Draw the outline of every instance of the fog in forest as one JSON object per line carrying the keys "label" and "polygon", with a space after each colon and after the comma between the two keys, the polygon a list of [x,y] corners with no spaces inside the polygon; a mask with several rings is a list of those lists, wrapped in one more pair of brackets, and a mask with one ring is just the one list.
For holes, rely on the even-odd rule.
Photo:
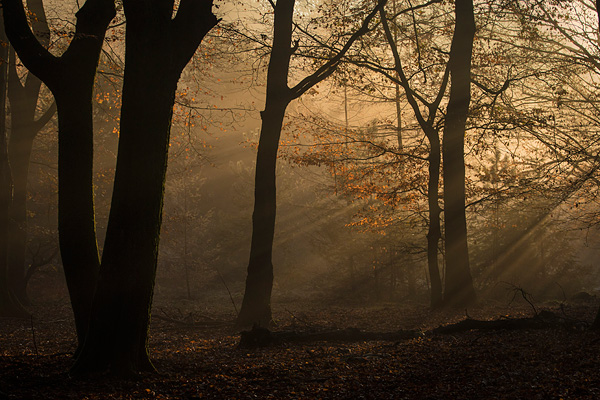
{"label": "fog in forest", "polygon": [[[600,312],[593,323],[581,324],[564,310],[571,302],[586,301],[586,308],[573,311],[590,319],[600,295],[599,138],[600,52],[597,4],[588,0],[543,3],[531,1],[278,0],[150,2],[144,12],[134,0],[40,1],[6,0],[0,86],[3,108],[1,152],[0,317],[32,322],[48,307],[60,308],[71,334],[61,354],[74,353],[72,376],[108,371],[120,377],[154,371],[148,348],[172,345],[162,323],[190,329],[201,325],[230,340],[234,331],[303,325],[314,334],[322,324],[311,325],[310,315],[345,329],[346,312],[364,323],[371,308],[380,313],[366,331],[407,330],[413,344],[462,317],[485,324],[504,308],[516,305],[519,319],[530,306],[536,319],[542,306],[559,308],[569,329],[600,328]],[[395,326],[385,312],[401,314]],[[364,350],[360,362],[373,361]]]}
{"label": "fog in forest", "polygon": [[[273,253],[274,276],[273,301],[357,302],[383,301],[427,303],[429,287],[426,252],[427,218],[424,163],[392,156],[399,131],[404,139],[404,148],[420,155],[427,146],[408,102],[400,95],[395,99],[394,85],[375,73],[348,64],[289,107],[283,130],[277,170],[277,221]],[[215,32],[183,73],[177,94],[170,146],[156,286],[156,296],[201,302],[203,306],[228,307],[242,302],[250,242],[256,148],[260,131],[260,112],[264,107],[265,81],[268,53],[259,42],[271,33],[259,15],[260,7],[241,10],[231,4],[221,11],[227,32]],[[600,285],[597,262],[599,243],[593,216],[597,207],[583,186],[570,193],[549,194],[538,188],[510,187],[520,180],[530,182],[535,157],[545,164],[564,162],[533,153],[545,151],[527,131],[494,136],[473,124],[467,129],[465,153],[471,206],[467,207],[469,249],[474,283],[485,298],[501,299],[511,287],[520,287],[540,298],[557,300],[584,291],[593,294]],[[56,121],[51,122],[36,141],[30,168],[28,262],[48,261],[32,277],[33,281],[61,281],[60,259],[56,251]],[[98,238],[102,244],[107,222],[117,150],[120,78],[111,72],[122,68],[123,44],[118,27],[109,32],[110,54],[102,58],[96,90],[94,179]],[[246,43],[235,36],[235,16],[246,18],[253,30]],[[511,94],[511,102],[529,101],[534,90],[519,82]],[[299,55],[289,81],[298,81],[311,68]],[[297,19],[301,22],[320,20],[315,10],[300,4]],[[428,49],[449,45],[449,37],[433,38],[424,27]],[[49,20],[58,25],[64,10],[49,2]],[[448,15],[421,13],[428,26]],[[440,242],[440,272],[444,274],[444,244]],[[540,112],[553,115],[564,111],[556,105]],[[433,76],[429,83],[434,89],[441,76]],[[324,38],[336,34],[320,27]],[[376,146],[388,146],[387,150],[378,155]],[[299,33],[297,38],[308,46],[308,39]],[[525,104],[523,112],[538,111]],[[406,178],[412,180],[411,186],[399,182]],[[50,104],[47,93],[39,101]],[[381,42],[374,50],[386,51]],[[54,48],[60,49],[60,32]],[[549,94],[539,93],[545,102]]]}

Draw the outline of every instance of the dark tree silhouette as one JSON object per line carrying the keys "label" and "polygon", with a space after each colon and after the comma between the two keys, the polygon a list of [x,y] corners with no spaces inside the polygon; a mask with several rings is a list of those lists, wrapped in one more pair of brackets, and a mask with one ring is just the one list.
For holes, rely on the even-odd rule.
{"label": "dark tree silhouette", "polygon": [[[382,23],[386,37],[394,58],[394,67],[398,76],[398,84],[403,87],[408,101],[419,124],[430,144],[430,149],[428,157],[428,183],[427,192],[429,215],[429,224],[427,236],[427,253],[428,267],[431,285],[431,307],[436,308],[442,305],[442,286],[441,277],[438,265],[438,245],[441,238],[440,218],[441,210],[439,203],[439,189],[441,154],[441,149],[438,124],[436,120],[436,116],[447,87],[449,68],[446,69],[434,102],[428,102],[414,91],[404,71],[398,49],[388,22],[386,13],[382,9],[381,14]],[[423,115],[418,100],[426,106],[427,115]],[[386,73],[389,78],[396,80],[395,78]]]}
{"label": "dark tree silhouette", "polygon": [[148,331],[155,277],[162,212],[164,187],[172,115],[176,89],[180,74],[195,52],[204,37],[218,22],[212,11],[212,0],[181,0],[176,16],[172,18],[174,2],[159,0],[123,0],[126,22],[126,50],[119,146],[112,201],[99,278],[93,305],[89,332],[82,350],[71,372],[75,375],[107,370],[120,376],[155,370],[148,356]]}
{"label": "dark tree silhouette", "polygon": [[468,304],[475,299],[475,295],[470,268],[467,241],[467,231],[465,209],[465,180],[464,147],[465,128],[470,102],[471,60],[475,27],[473,4],[472,0],[455,0],[455,29],[452,41],[449,63],[450,75],[450,94],[444,128],[442,148],[443,154],[444,202],[446,257],[446,268],[444,298],[446,304],[460,306]]}
{"label": "dark tree silhouette", "polygon": [[272,254],[276,212],[276,162],[282,125],[286,110],[291,101],[299,97],[311,88],[331,75],[336,69],[344,56],[357,39],[369,31],[369,23],[387,1],[380,0],[374,10],[367,16],[359,29],[353,33],[341,50],[314,73],[306,77],[291,89],[288,85],[288,76],[290,60],[292,53],[292,31],[295,0],[278,0],[274,5],[273,45],[267,75],[267,91],[265,109],[261,113],[262,122],[258,148],[255,178],[255,199],[253,215],[253,229],[247,279],[243,302],[237,321],[237,326],[250,326],[256,324],[266,327],[271,321],[271,297],[273,278]]}
{"label": "dark tree silhouette", "polygon": [[92,97],[96,70],[107,26],[116,14],[113,0],[87,0],[77,13],[77,20],[75,34],[67,50],[59,57],[53,56],[38,40],[30,29],[21,0],[3,0],[4,18],[8,38],[25,66],[48,86],[54,95],[58,111],[59,149],[59,212],[58,221],[61,256],[74,314],[79,344],[83,343],[87,330],[92,299],[99,268],[99,259],[95,228],[93,185],[92,178],[93,150]]}
{"label": "dark tree silhouette", "polygon": [[27,312],[23,308],[11,289],[9,282],[8,265],[9,231],[10,221],[9,212],[13,194],[13,187],[8,152],[8,144],[6,138],[6,100],[7,78],[8,52],[7,38],[4,33],[4,24],[0,20],[0,41],[2,42],[0,48],[0,316],[5,317],[22,317],[27,316]]}
{"label": "dark tree silhouette", "polygon": [[[27,243],[27,185],[30,159],[33,143],[37,134],[49,121],[56,112],[56,106],[54,102],[37,120],[35,116],[41,87],[41,80],[31,73],[27,73],[23,84],[17,72],[15,52],[11,48],[9,59],[8,86],[8,98],[10,102],[11,131],[8,150],[13,182],[13,195],[10,213],[11,221],[9,239],[9,259],[8,263],[10,288],[22,304],[29,305],[29,300],[26,289],[27,285],[27,276],[25,258]],[[47,48],[51,39],[42,0],[27,0],[28,10],[35,16],[31,20],[33,31],[41,45]]]}

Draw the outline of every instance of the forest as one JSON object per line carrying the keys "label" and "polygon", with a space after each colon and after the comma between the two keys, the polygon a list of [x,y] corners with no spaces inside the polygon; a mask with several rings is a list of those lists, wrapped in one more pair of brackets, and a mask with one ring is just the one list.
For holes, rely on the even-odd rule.
{"label": "forest", "polygon": [[0,399],[600,399],[600,0],[0,0]]}

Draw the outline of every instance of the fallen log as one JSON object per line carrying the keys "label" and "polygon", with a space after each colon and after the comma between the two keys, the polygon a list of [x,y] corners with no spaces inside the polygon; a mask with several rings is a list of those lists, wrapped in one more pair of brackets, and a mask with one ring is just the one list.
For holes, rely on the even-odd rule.
{"label": "fallen log", "polygon": [[506,330],[529,329],[544,329],[553,328],[582,329],[586,328],[587,323],[564,317],[547,310],[543,310],[532,317],[518,318],[502,318],[494,320],[477,320],[469,317],[459,322],[438,327],[432,330],[427,332],[427,334],[449,334],[474,330]]}
{"label": "fallen log", "polygon": [[350,328],[338,330],[318,331],[271,331],[266,328],[255,326],[250,331],[242,331],[238,348],[250,348],[265,347],[270,345],[293,342],[344,341],[348,342],[367,341],[393,341],[397,342],[427,336],[450,334],[475,330],[562,329],[569,329],[582,330],[588,327],[587,323],[556,314],[550,311],[543,310],[531,317],[519,318],[501,318],[494,320],[479,320],[468,317],[460,322],[438,327],[425,332],[414,330],[402,330],[394,332],[376,332],[362,331],[356,328]]}
{"label": "fallen log", "polygon": [[339,330],[334,330],[313,332],[291,331],[282,331],[274,332],[262,327],[254,326],[250,331],[242,331],[240,341],[238,347],[243,348],[250,348],[265,347],[270,345],[293,342],[345,341],[353,342],[360,341],[398,341],[421,337],[424,335],[421,331],[411,330],[402,330],[394,332],[374,332],[362,331],[356,328],[350,328]]}

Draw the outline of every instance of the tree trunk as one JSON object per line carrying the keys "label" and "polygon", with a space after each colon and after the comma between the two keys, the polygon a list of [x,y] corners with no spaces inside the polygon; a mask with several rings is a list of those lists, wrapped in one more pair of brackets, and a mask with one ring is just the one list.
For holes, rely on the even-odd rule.
{"label": "tree trunk", "polygon": [[237,323],[238,327],[256,325],[267,327],[271,321],[271,309],[270,305],[273,280],[272,254],[276,214],[276,161],[281,129],[286,108],[279,107],[271,111],[268,106],[262,113],[262,122],[257,159],[255,177],[255,202],[253,216],[253,226],[250,257],[244,297]]}
{"label": "tree trunk", "polygon": [[[30,157],[34,139],[37,134],[50,119],[55,112],[54,104],[36,121],[35,116],[42,82],[32,74],[28,72],[23,85],[16,69],[16,57],[14,52],[11,48],[9,59],[8,97],[10,101],[11,121],[11,132],[9,146],[9,153],[14,189],[10,213],[11,217],[9,253],[9,283],[14,293],[21,303],[26,305],[30,303],[26,288],[27,287],[25,257],[27,242],[27,185]],[[39,42],[45,47],[49,45],[50,35],[42,0],[27,0],[28,10],[36,17],[31,18],[33,31]]]}
{"label": "tree trunk", "polygon": [[440,164],[441,155],[439,133],[432,127],[425,129],[430,146],[430,151],[428,159],[429,176],[428,183],[429,229],[427,235],[427,252],[428,266],[431,285],[431,290],[430,303],[432,308],[437,308],[441,306],[442,302],[442,285],[438,262],[438,244],[441,237],[440,221],[439,192]]}
{"label": "tree trunk", "polygon": [[24,65],[48,86],[56,99],[59,124],[59,209],[58,221],[61,256],[73,309],[78,339],[81,347],[87,332],[92,297],[98,272],[99,260],[95,230],[92,171],[93,152],[92,96],[96,70],[106,30],[115,13],[114,3],[110,0],[87,0],[77,13],[77,19],[75,35],[66,51],[58,58],[50,54],[29,28],[21,0],[4,0],[6,31],[12,44]]}
{"label": "tree trunk", "polygon": [[277,153],[282,124],[286,109],[289,103],[332,74],[335,70],[348,50],[357,39],[369,31],[368,24],[384,6],[387,0],[379,0],[377,6],[365,19],[361,27],[352,34],[341,50],[313,73],[303,79],[291,89],[287,86],[290,58],[294,50],[291,44],[295,0],[278,0],[274,6],[274,20],[273,43],[267,76],[266,101],[265,110],[261,113],[262,121],[262,128],[258,151],[255,184],[255,200],[253,218],[253,229],[250,258],[244,298],[237,320],[237,326],[266,325],[271,321],[270,302],[273,276],[272,255],[276,208],[276,193],[275,170]]}
{"label": "tree trunk", "polygon": [[599,309],[594,320],[592,324],[591,329],[596,330],[600,330],[600,309]]}
{"label": "tree trunk", "polygon": [[395,70],[403,87],[408,101],[420,126],[428,140],[430,145],[430,151],[428,159],[429,168],[428,191],[429,225],[427,236],[427,251],[428,267],[431,283],[431,307],[435,308],[440,306],[442,299],[442,286],[438,263],[438,244],[441,237],[440,220],[439,193],[440,145],[439,134],[435,126],[435,117],[441,101],[446,90],[448,79],[448,71],[446,70],[435,100],[427,105],[429,115],[425,118],[417,102],[414,93],[404,72],[400,55],[397,46],[397,42],[390,29],[385,11],[381,10],[381,19],[388,43],[393,54],[395,63]]}
{"label": "tree trunk", "polygon": [[[17,118],[13,110],[11,114],[12,123],[11,136],[9,146],[9,156],[13,180],[13,197],[10,211],[11,219],[9,227],[10,234],[9,243],[9,248],[8,269],[10,286],[18,299],[25,305],[29,305],[30,303],[26,290],[26,284],[25,277],[26,273],[25,262],[25,257],[27,242],[27,224],[26,209],[27,187],[27,178],[29,166],[29,162],[33,140],[22,136],[17,136],[21,133],[15,127],[15,119]],[[11,100],[11,110],[14,104]]]}
{"label": "tree trunk", "polygon": [[218,21],[212,13],[212,1],[182,0],[176,18],[171,20],[172,7],[159,0],[144,3],[132,0],[126,0],[124,4],[127,21],[125,66],[119,147],[111,207],[99,278],[93,302],[89,332],[82,350],[70,373],[77,375],[108,370],[115,375],[126,376],[154,369],[148,354],[148,331],[156,271],[171,121],[177,83],[182,71],[205,35]]}
{"label": "tree trunk", "polygon": [[270,307],[273,276],[272,253],[276,213],[276,164],[279,142],[285,111],[291,100],[290,91],[287,84],[291,49],[292,21],[295,0],[278,0],[275,10],[273,45],[267,76],[267,92],[265,109],[261,114],[262,123],[258,149],[255,176],[255,200],[253,216],[253,229],[246,287],[241,308],[236,324],[240,327],[259,325],[265,327],[269,325],[272,316]]}
{"label": "tree trunk", "polygon": [[470,82],[471,58],[475,29],[475,25],[472,0],[456,0],[455,5],[456,25],[451,47],[449,65],[451,77],[451,88],[444,128],[443,143],[443,160],[445,231],[447,264],[446,269],[444,300],[446,304],[454,306],[466,306],[476,298],[470,270],[467,240],[467,231],[465,209],[465,185],[464,140],[466,123],[470,101]]}
{"label": "tree trunk", "polygon": [[99,269],[99,256],[95,228],[93,181],[93,144],[92,97],[91,84],[87,93],[81,94],[81,84],[75,83],[72,91],[68,91],[68,85],[63,86],[67,91],[55,91],[58,111],[59,135],[58,184],[58,226],[61,257],[74,315],[79,345],[81,346],[86,336],[89,322],[92,300]]}
{"label": "tree trunk", "polygon": [[[20,303],[11,290],[9,283],[8,263],[9,237],[9,231],[10,221],[9,212],[13,194],[13,189],[6,136],[6,98],[7,80],[8,46],[0,46],[0,316],[5,317],[23,317],[27,316],[27,312],[23,309]],[[4,24],[0,21],[0,40],[6,43],[6,37],[4,37]]]}

